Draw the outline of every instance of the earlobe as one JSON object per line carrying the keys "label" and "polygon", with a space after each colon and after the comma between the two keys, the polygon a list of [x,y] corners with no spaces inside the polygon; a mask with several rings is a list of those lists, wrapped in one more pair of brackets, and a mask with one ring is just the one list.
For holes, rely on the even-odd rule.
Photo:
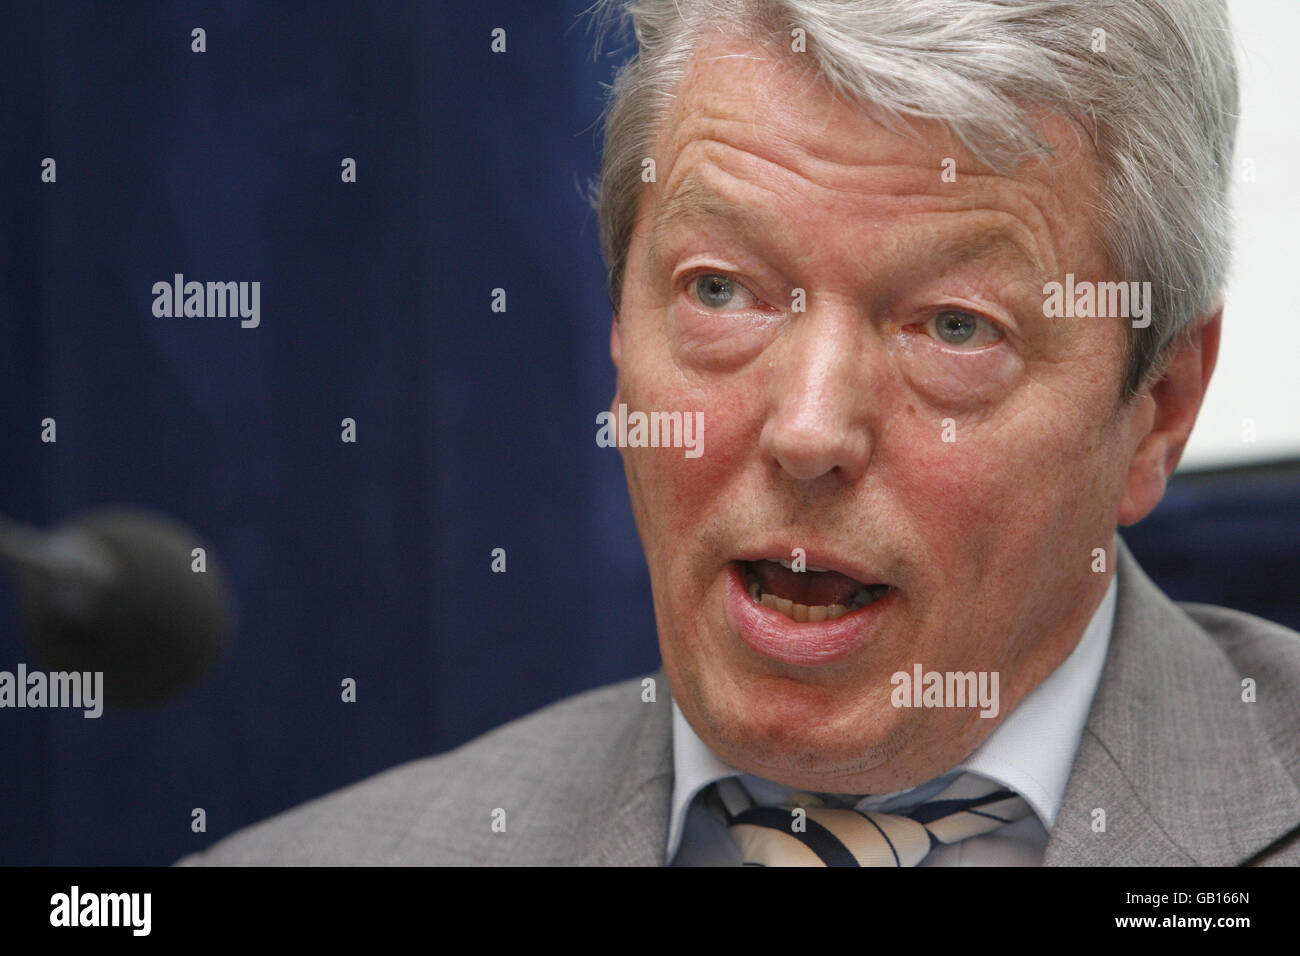
{"label": "earlobe", "polygon": [[1221,308],[1183,341],[1173,346],[1178,351],[1170,358],[1163,377],[1136,400],[1142,407],[1134,411],[1131,426],[1138,437],[1137,445],[1129,465],[1124,492],[1117,517],[1120,526],[1132,525],[1146,517],[1163,498],[1169,477],[1178,465],[1195,422],[1217,359],[1222,313]]}
{"label": "earlobe", "polygon": [[[1152,387],[1149,393],[1137,400],[1145,406],[1135,415],[1134,428],[1141,437],[1130,462],[1124,495],[1117,518],[1120,526],[1129,526],[1145,518],[1158,504],[1165,494],[1168,478],[1176,467],[1195,415],[1194,410],[1189,421],[1184,418],[1185,413],[1176,413],[1170,406],[1169,376],[1178,373],[1174,362],[1165,378]],[[1181,426],[1186,420],[1186,430]]]}
{"label": "earlobe", "polygon": [[1137,434],[1142,436],[1129,463],[1124,490],[1117,517],[1119,526],[1128,526],[1136,523],[1149,514],[1163,496],[1166,484],[1163,467],[1165,448],[1160,436],[1153,431],[1156,412],[1156,401],[1148,392],[1134,400],[1140,406],[1133,411],[1132,427]]}

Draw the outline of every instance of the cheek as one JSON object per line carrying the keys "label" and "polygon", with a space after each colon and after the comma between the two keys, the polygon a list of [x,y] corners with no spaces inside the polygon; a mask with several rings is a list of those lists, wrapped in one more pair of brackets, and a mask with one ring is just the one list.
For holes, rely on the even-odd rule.
{"label": "cheek", "polygon": [[[913,413],[890,434],[888,467],[881,461],[882,471],[907,477],[894,486],[903,515],[943,580],[934,583],[955,600],[986,602],[1004,607],[1028,600],[1038,585],[1057,578],[1079,578],[1087,569],[1092,547],[1107,544],[1106,523],[1111,505],[1107,484],[1106,447],[1081,411],[1063,406],[1035,407],[1010,416],[952,419],[951,442],[944,442],[940,423]],[[963,581],[966,589],[950,590],[941,585]]]}
{"label": "cheek", "polygon": [[757,443],[759,428],[753,387],[746,387],[741,376],[687,376],[670,360],[625,361],[620,373],[618,400],[626,404],[628,412],[677,412],[692,416],[702,427],[698,457],[687,457],[683,448],[627,447],[622,450],[629,480],[650,528],[670,547],[682,548],[734,490],[735,474]]}
{"label": "cheek", "polygon": [[[730,389],[657,388],[631,391],[624,399],[629,411],[680,411],[685,415],[699,414],[696,420],[703,426],[699,458],[687,458],[682,449],[658,447],[629,447],[623,450],[624,459],[637,482],[647,511],[658,527],[669,528],[676,535],[689,535],[700,528],[704,518],[722,506],[735,489],[736,473],[745,457],[758,441],[758,422],[749,418],[749,406]],[[693,539],[677,537],[677,547]]]}
{"label": "cheek", "polygon": [[945,585],[987,576],[998,536],[1015,530],[1006,526],[1016,516],[1007,514],[1005,482],[1009,463],[959,420],[931,418],[929,414],[912,411],[895,416],[872,462],[880,476],[893,476],[892,490],[899,521],[924,552],[916,556],[945,586],[937,594],[961,593]]}

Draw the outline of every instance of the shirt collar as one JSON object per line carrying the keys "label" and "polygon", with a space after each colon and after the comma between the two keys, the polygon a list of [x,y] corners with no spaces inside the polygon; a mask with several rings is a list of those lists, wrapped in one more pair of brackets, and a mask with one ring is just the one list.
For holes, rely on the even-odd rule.
{"label": "shirt collar", "polygon": [[[936,795],[960,772],[972,772],[1013,790],[1025,799],[1049,833],[1054,824],[1106,657],[1116,605],[1117,583],[1113,575],[1105,594],[1071,654],[1003,720],[991,735],[956,768],[930,781],[898,793],[872,796],[860,802],[857,808],[890,811],[906,809]],[[674,779],[666,859],[673,860],[679,848],[688,808],[698,792],[717,780],[739,775],[760,803],[779,804],[790,788],[744,773],[723,762],[697,735],[672,700]]]}

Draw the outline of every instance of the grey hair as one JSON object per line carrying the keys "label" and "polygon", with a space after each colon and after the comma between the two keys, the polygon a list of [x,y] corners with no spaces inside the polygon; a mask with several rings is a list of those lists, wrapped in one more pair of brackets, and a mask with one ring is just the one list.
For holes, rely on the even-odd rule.
{"label": "grey hair", "polygon": [[706,31],[725,32],[788,51],[793,29],[803,28],[810,67],[839,94],[904,126],[909,117],[946,123],[973,154],[997,170],[1008,171],[1018,161],[1052,153],[1034,133],[1031,112],[1042,108],[1077,122],[1091,138],[1101,169],[1096,222],[1107,254],[1124,281],[1151,281],[1151,325],[1130,331],[1123,394],[1131,397],[1156,376],[1167,344],[1218,305],[1226,281],[1231,245],[1229,194],[1238,107],[1237,73],[1225,0],[599,0],[591,10],[600,29],[596,49],[612,27],[631,24],[639,51],[618,70],[609,91],[600,175],[590,194],[598,215],[611,301],[617,315],[642,185],[642,159],[653,155],[656,139],[691,55]]}

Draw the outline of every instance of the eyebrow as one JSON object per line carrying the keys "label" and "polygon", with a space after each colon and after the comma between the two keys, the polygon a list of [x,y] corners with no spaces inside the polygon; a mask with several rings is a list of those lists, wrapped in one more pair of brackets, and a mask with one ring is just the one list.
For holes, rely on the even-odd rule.
{"label": "eyebrow", "polygon": [[649,237],[649,257],[652,261],[659,256],[665,235],[673,228],[691,220],[708,219],[717,219],[728,223],[737,229],[756,228],[764,217],[750,207],[737,205],[697,178],[691,177],[683,181],[677,190],[659,205]]}
{"label": "eyebrow", "polygon": [[990,229],[979,233],[948,238],[922,251],[923,262],[953,266],[985,260],[997,260],[1014,262],[1024,268],[1023,281],[1040,284],[1047,271],[1042,263],[1036,259],[1007,231],[1000,229]]}
{"label": "eyebrow", "polygon": [[[699,179],[693,177],[685,180],[677,190],[660,204],[649,236],[647,261],[654,262],[661,256],[664,238],[671,229],[693,220],[712,219],[723,221],[739,231],[761,232],[771,224],[769,218],[751,207],[736,204]],[[993,229],[974,234],[951,237],[899,258],[914,263],[953,266],[984,260],[1013,261],[1027,270],[1026,282],[1035,283],[1047,275],[1047,269],[1005,230]]]}

